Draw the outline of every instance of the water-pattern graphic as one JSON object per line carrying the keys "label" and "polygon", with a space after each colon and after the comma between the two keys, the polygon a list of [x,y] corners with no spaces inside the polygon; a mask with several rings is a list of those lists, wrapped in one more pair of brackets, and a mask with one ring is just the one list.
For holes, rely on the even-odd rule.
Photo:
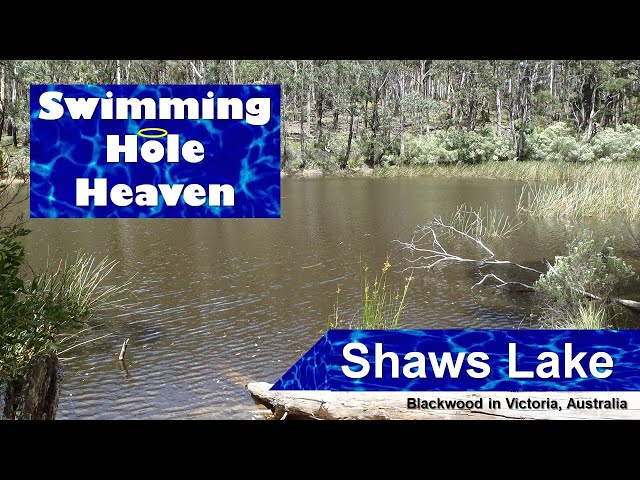
{"label": "water-pattern graphic", "polygon": [[[190,217],[280,218],[280,85],[31,85],[31,143],[30,214],[32,218],[133,218],[156,217],[173,218]],[[223,97],[238,98],[245,104],[249,98],[270,98],[270,120],[264,125],[251,125],[244,120],[175,120],[133,120],[100,120],[100,102],[91,119],[72,119],[68,109],[59,120],[39,119],[41,93],[54,90],[62,93],[65,98],[107,98],[107,92],[113,92],[113,98],[151,98],[193,98],[199,100],[207,97],[207,92],[214,92],[214,99]],[[118,207],[108,201],[106,206],[76,207],[76,178],[89,178],[91,188],[95,178],[107,178],[108,190],[119,182],[130,186],[134,192],[138,184],[200,184],[208,191],[209,184],[230,184],[235,190],[235,206],[189,206],[182,197],[176,206],[166,206],[160,194],[158,207],[138,206],[135,202],[125,207]],[[189,140],[198,140],[204,147],[205,158],[200,163],[190,163],[181,158],[178,163],[169,163],[164,159],[157,163],[148,163],[139,156],[141,146],[147,139],[138,136],[138,161],[134,163],[106,163],[107,135],[120,135],[123,144],[125,135],[133,135],[145,128],[161,128],[172,134],[180,134],[180,145]],[[166,146],[167,137],[156,139]]]}
{"label": "water-pattern graphic", "polygon": [[[330,330],[273,385],[272,390],[390,391],[632,391],[640,389],[640,330],[488,330],[468,329],[464,330]],[[490,374],[484,378],[473,378],[465,372],[469,367],[465,359],[458,379],[447,375],[436,379],[427,357],[426,378],[407,378],[402,375],[402,365],[409,363],[402,358],[409,352],[421,352],[426,356],[433,351],[440,361],[444,352],[452,352],[454,360],[458,352],[485,352],[490,358],[484,362],[490,366]],[[509,378],[509,342],[517,345],[517,371],[535,371],[537,366],[549,359],[537,359],[542,352],[554,352],[560,356],[560,376],[564,377],[565,344],[572,344],[573,356],[586,352],[581,364],[588,376],[582,379],[574,369],[571,378]],[[349,379],[340,367],[351,364],[353,372],[362,368],[346,361],[343,356],[343,347],[352,342],[360,342],[368,348],[368,354],[356,354],[366,359],[371,365],[370,373],[361,379]],[[375,343],[382,343],[384,352],[396,352],[400,360],[400,378],[392,378],[390,360],[384,360],[382,378],[375,378]],[[598,378],[591,375],[588,361],[595,352],[606,352],[613,358],[612,374],[606,378]]]}

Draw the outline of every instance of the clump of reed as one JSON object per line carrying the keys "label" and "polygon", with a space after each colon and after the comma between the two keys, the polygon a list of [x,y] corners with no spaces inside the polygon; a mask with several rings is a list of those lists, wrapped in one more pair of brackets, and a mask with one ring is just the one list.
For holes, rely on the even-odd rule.
{"label": "clump of reed", "polygon": [[69,319],[84,319],[96,308],[106,306],[113,302],[117,294],[125,290],[130,281],[101,288],[105,280],[119,262],[105,258],[98,261],[93,256],[85,254],[78,254],[74,257],[61,260],[55,265],[49,264],[45,271],[35,276],[31,282],[29,300],[35,307],[33,312],[37,315],[47,313],[52,305],[65,306]]}
{"label": "clump of reed", "polygon": [[[368,266],[363,266],[361,285],[361,303],[360,322],[354,327],[362,329],[397,329],[405,306],[408,289],[413,277],[409,275],[403,288],[393,288],[387,284],[387,275],[391,266],[388,257],[382,267],[380,274],[371,279]],[[344,328],[346,325],[339,308],[340,287],[338,286],[333,314],[329,319],[329,328]],[[354,328],[353,322],[348,327]]]}
{"label": "clump of reed", "polygon": [[612,328],[612,315],[609,308],[601,304],[597,305],[593,302],[585,302],[578,304],[577,308],[570,310],[548,311],[543,319],[543,328],[581,330],[594,330]]}
{"label": "clump of reed", "polygon": [[523,225],[523,222],[512,219],[498,208],[485,206],[476,209],[466,204],[457,205],[455,212],[450,219],[449,224],[464,233],[478,239],[493,238],[508,238]]}
{"label": "clump of reed", "polygon": [[618,216],[633,220],[640,217],[640,170],[636,176],[629,173],[624,174],[602,171],[592,175],[579,177],[570,182],[559,182],[537,184],[529,183],[523,187],[517,206],[519,212],[526,212],[534,216],[543,217],[567,217],[571,218],[586,217],[608,218]]}
{"label": "clump of reed", "polygon": [[590,178],[605,177],[613,181],[623,178],[640,178],[640,162],[594,162],[588,163],[549,161],[508,161],[489,161],[473,164],[459,162],[455,163],[438,163],[419,165],[402,165],[372,169],[364,168],[356,172],[356,175],[363,174],[377,178],[423,176],[461,178],[475,178],[513,180],[520,180],[532,182],[553,181],[583,181]]}

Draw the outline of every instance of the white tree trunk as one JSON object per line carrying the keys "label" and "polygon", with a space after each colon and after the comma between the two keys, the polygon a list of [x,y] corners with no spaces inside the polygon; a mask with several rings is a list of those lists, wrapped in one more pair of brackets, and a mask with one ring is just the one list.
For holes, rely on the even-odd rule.
{"label": "white tree trunk", "polygon": [[405,94],[405,75],[402,71],[400,78],[400,111],[400,156],[403,157],[405,149],[404,126],[405,121],[404,114],[404,109],[403,102]]}
{"label": "white tree trunk", "polygon": [[497,113],[496,128],[496,135],[501,138],[502,134],[502,107],[500,93],[500,87],[499,84],[496,88],[496,109]]}

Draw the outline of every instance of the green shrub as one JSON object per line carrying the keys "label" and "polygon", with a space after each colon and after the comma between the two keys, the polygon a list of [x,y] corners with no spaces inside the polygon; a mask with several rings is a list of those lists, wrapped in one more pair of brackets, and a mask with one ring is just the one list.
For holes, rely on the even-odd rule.
{"label": "green shrub", "polygon": [[615,293],[627,285],[630,280],[635,277],[634,270],[621,259],[614,255],[614,250],[608,238],[597,244],[590,233],[583,232],[568,245],[567,256],[556,256],[554,268],[540,277],[535,286],[539,292],[551,298],[558,304],[581,305],[585,298],[585,293],[593,295],[606,302]]}
{"label": "green shrub", "polygon": [[471,132],[461,129],[453,128],[449,130],[439,130],[428,135],[421,136],[407,135],[405,142],[405,151],[406,163],[414,165],[449,163],[469,163],[473,164],[491,160],[499,161],[511,159],[515,156],[509,136],[498,137],[494,135],[491,129],[485,129],[481,132]]}
{"label": "green shrub", "polygon": [[15,225],[0,231],[0,338],[0,384],[19,377],[27,372],[35,358],[58,349],[61,336],[81,329],[95,307],[109,303],[113,295],[123,290],[127,284],[102,289],[101,285],[117,263],[104,260],[96,263],[90,256],[80,255],[70,261],[64,261],[42,273],[36,275],[30,280],[24,278],[25,251],[19,239],[30,232],[20,226]]}
{"label": "green shrub", "polygon": [[640,160],[640,129],[631,125],[625,125],[617,130],[610,128],[605,128],[600,130],[593,138],[591,142],[595,158],[601,161],[607,162],[636,161]]}
{"label": "green shrub", "polygon": [[558,122],[549,126],[538,133],[534,133],[528,138],[531,154],[531,159],[540,160],[547,160],[555,162],[591,162],[597,159],[597,158],[591,145],[585,141],[578,142],[575,137],[575,131],[573,127],[569,127],[566,123]]}

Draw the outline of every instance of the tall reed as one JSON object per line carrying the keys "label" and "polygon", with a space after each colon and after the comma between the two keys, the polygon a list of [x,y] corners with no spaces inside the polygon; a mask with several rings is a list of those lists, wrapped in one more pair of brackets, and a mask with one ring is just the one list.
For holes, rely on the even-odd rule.
{"label": "tall reed", "polygon": [[640,176],[622,175],[607,175],[603,174],[579,178],[571,182],[559,182],[535,184],[529,183],[523,187],[518,203],[518,211],[529,213],[534,216],[561,217],[575,218],[580,217],[587,217],[608,218],[619,215],[632,220],[640,218]]}
{"label": "tall reed", "polygon": [[[373,279],[370,278],[368,266],[363,267],[361,282],[361,306],[360,321],[358,325],[349,325],[350,328],[373,329],[397,329],[405,307],[407,293],[413,276],[408,277],[403,289],[387,286],[387,275],[391,266],[388,257],[382,267],[379,277],[377,273]],[[329,318],[328,328],[342,328],[346,326],[339,309],[339,296],[341,291],[338,285],[333,316]]]}

